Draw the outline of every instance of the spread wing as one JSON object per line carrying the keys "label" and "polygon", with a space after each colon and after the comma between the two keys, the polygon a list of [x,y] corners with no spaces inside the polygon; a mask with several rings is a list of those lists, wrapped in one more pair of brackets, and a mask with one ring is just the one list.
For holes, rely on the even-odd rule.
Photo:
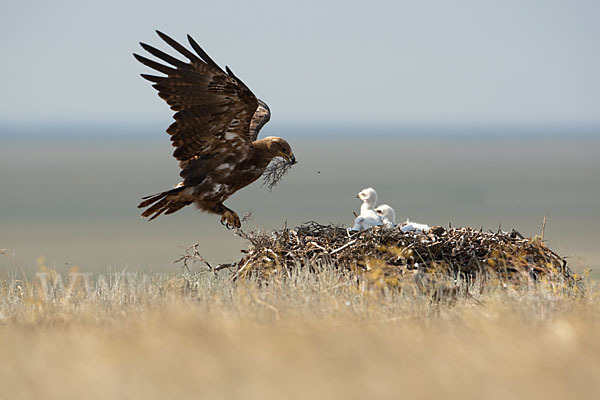
{"label": "spread wing", "polygon": [[180,167],[185,170],[195,160],[207,160],[218,154],[244,152],[256,138],[260,129],[270,119],[270,112],[265,103],[257,99],[247,86],[227,67],[225,73],[188,34],[188,40],[196,54],[161,32],[157,31],[158,36],[189,61],[182,61],[144,43],[139,43],[146,51],[166,63],[165,65],[134,53],[134,56],[139,62],[165,75],[161,76],[142,74],[144,78],[152,82],[160,97],[164,99],[175,112],[174,117],[175,121],[167,130],[176,149],[172,155],[180,162]]}

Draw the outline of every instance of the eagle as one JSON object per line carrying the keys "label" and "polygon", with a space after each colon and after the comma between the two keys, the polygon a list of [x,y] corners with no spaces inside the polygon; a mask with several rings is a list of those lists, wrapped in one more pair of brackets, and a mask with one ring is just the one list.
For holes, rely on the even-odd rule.
{"label": "eagle", "polygon": [[193,203],[200,210],[221,216],[221,223],[229,229],[241,227],[239,216],[222,203],[235,192],[255,181],[264,174],[273,159],[283,162],[285,170],[297,162],[289,143],[280,137],[268,137],[258,140],[259,131],[270,119],[271,113],[266,103],[256,97],[250,89],[226,66],[224,72],[196,42],[191,36],[186,36],[195,53],[160,31],[155,31],[160,38],[187,60],[183,61],[145,43],[140,43],[142,48],[164,63],[158,62],[134,53],[134,57],[141,63],[163,75],[140,74],[148,80],[175,113],[173,123],[166,129],[175,148],[173,155],[179,162],[181,182],[169,190],[142,198],[137,208],[145,208],[141,215],[152,220],[163,214],[171,214]]}

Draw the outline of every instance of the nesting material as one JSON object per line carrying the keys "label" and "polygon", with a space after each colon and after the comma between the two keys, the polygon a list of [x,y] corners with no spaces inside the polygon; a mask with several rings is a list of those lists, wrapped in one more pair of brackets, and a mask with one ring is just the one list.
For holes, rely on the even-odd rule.
{"label": "nesting material", "polygon": [[267,186],[270,192],[289,171],[294,164],[286,160],[279,158],[274,158],[269,164],[263,174],[263,181],[262,186]]}
{"label": "nesting material", "polygon": [[526,238],[516,231],[485,232],[471,228],[432,227],[426,233],[417,231],[403,232],[400,226],[390,229],[376,227],[360,232],[351,232],[341,227],[310,222],[296,228],[267,232],[242,234],[249,242],[249,248],[245,256],[236,265],[235,277],[256,276],[267,276],[276,271],[284,271],[298,266],[312,268],[325,262],[333,268],[350,271],[358,275],[378,271],[378,275],[392,281],[403,276],[413,276],[419,273],[445,275],[452,279],[469,279],[493,276],[501,280],[519,283],[530,283],[537,280],[548,280],[575,283],[575,279],[568,266],[566,260],[551,250],[538,238]]}

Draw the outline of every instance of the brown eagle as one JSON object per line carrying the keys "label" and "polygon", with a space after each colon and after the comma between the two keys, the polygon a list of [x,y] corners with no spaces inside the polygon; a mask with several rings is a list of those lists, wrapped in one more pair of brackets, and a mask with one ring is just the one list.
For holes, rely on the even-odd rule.
{"label": "brown eagle", "polygon": [[284,139],[277,137],[267,137],[257,141],[258,132],[270,120],[270,111],[267,105],[256,97],[252,92],[227,66],[224,72],[188,34],[188,40],[195,54],[162,32],[156,31],[159,37],[189,61],[183,61],[144,43],[140,43],[142,48],[168,65],[163,64],[136,54],[133,56],[141,63],[165,75],[163,76],[141,74],[142,77],[152,82],[160,97],[166,101],[175,112],[174,121],[167,130],[175,150],[173,155],[179,162],[183,180],[172,189],[144,198],[137,208],[149,207],[141,214],[151,220],[164,213],[171,214],[193,203],[201,210],[221,216],[221,222],[229,228],[241,226],[238,215],[222,203],[232,194],[258,179],[265,171],[270,162],[276,157],[282,157],[288,167],[297,162],[290,146]]}

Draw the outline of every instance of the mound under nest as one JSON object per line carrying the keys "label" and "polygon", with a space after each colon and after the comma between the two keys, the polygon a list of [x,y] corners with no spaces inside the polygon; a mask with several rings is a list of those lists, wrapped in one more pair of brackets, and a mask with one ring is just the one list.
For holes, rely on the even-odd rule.
{"label": "mound under nest", "polygon": [[250,242],[244,258],[234,265],[234,279],[252,276],[263,278],[277,271],[290,270],[294,268],[313,268],[317,265],[327,265],[391,283],[403,277],[415,275],[419,273],[444,275],[455,279],[459,277],[467,281],[474,278],[493,277],[517,283],[523,283],[540,280],[565,283],[570,286],[576,283],[576,278],[569,268],[566,260],[547,247],[540,238],[526,238],[515,230],[510,231],[486,232],[471,228],[433,227],[428,233],[414,232],[402,232],[399,228],[391,229],[376,227],[360,232],[349,232],[341,227],[310,222],[296,228],[269,232],[241,233]]}

